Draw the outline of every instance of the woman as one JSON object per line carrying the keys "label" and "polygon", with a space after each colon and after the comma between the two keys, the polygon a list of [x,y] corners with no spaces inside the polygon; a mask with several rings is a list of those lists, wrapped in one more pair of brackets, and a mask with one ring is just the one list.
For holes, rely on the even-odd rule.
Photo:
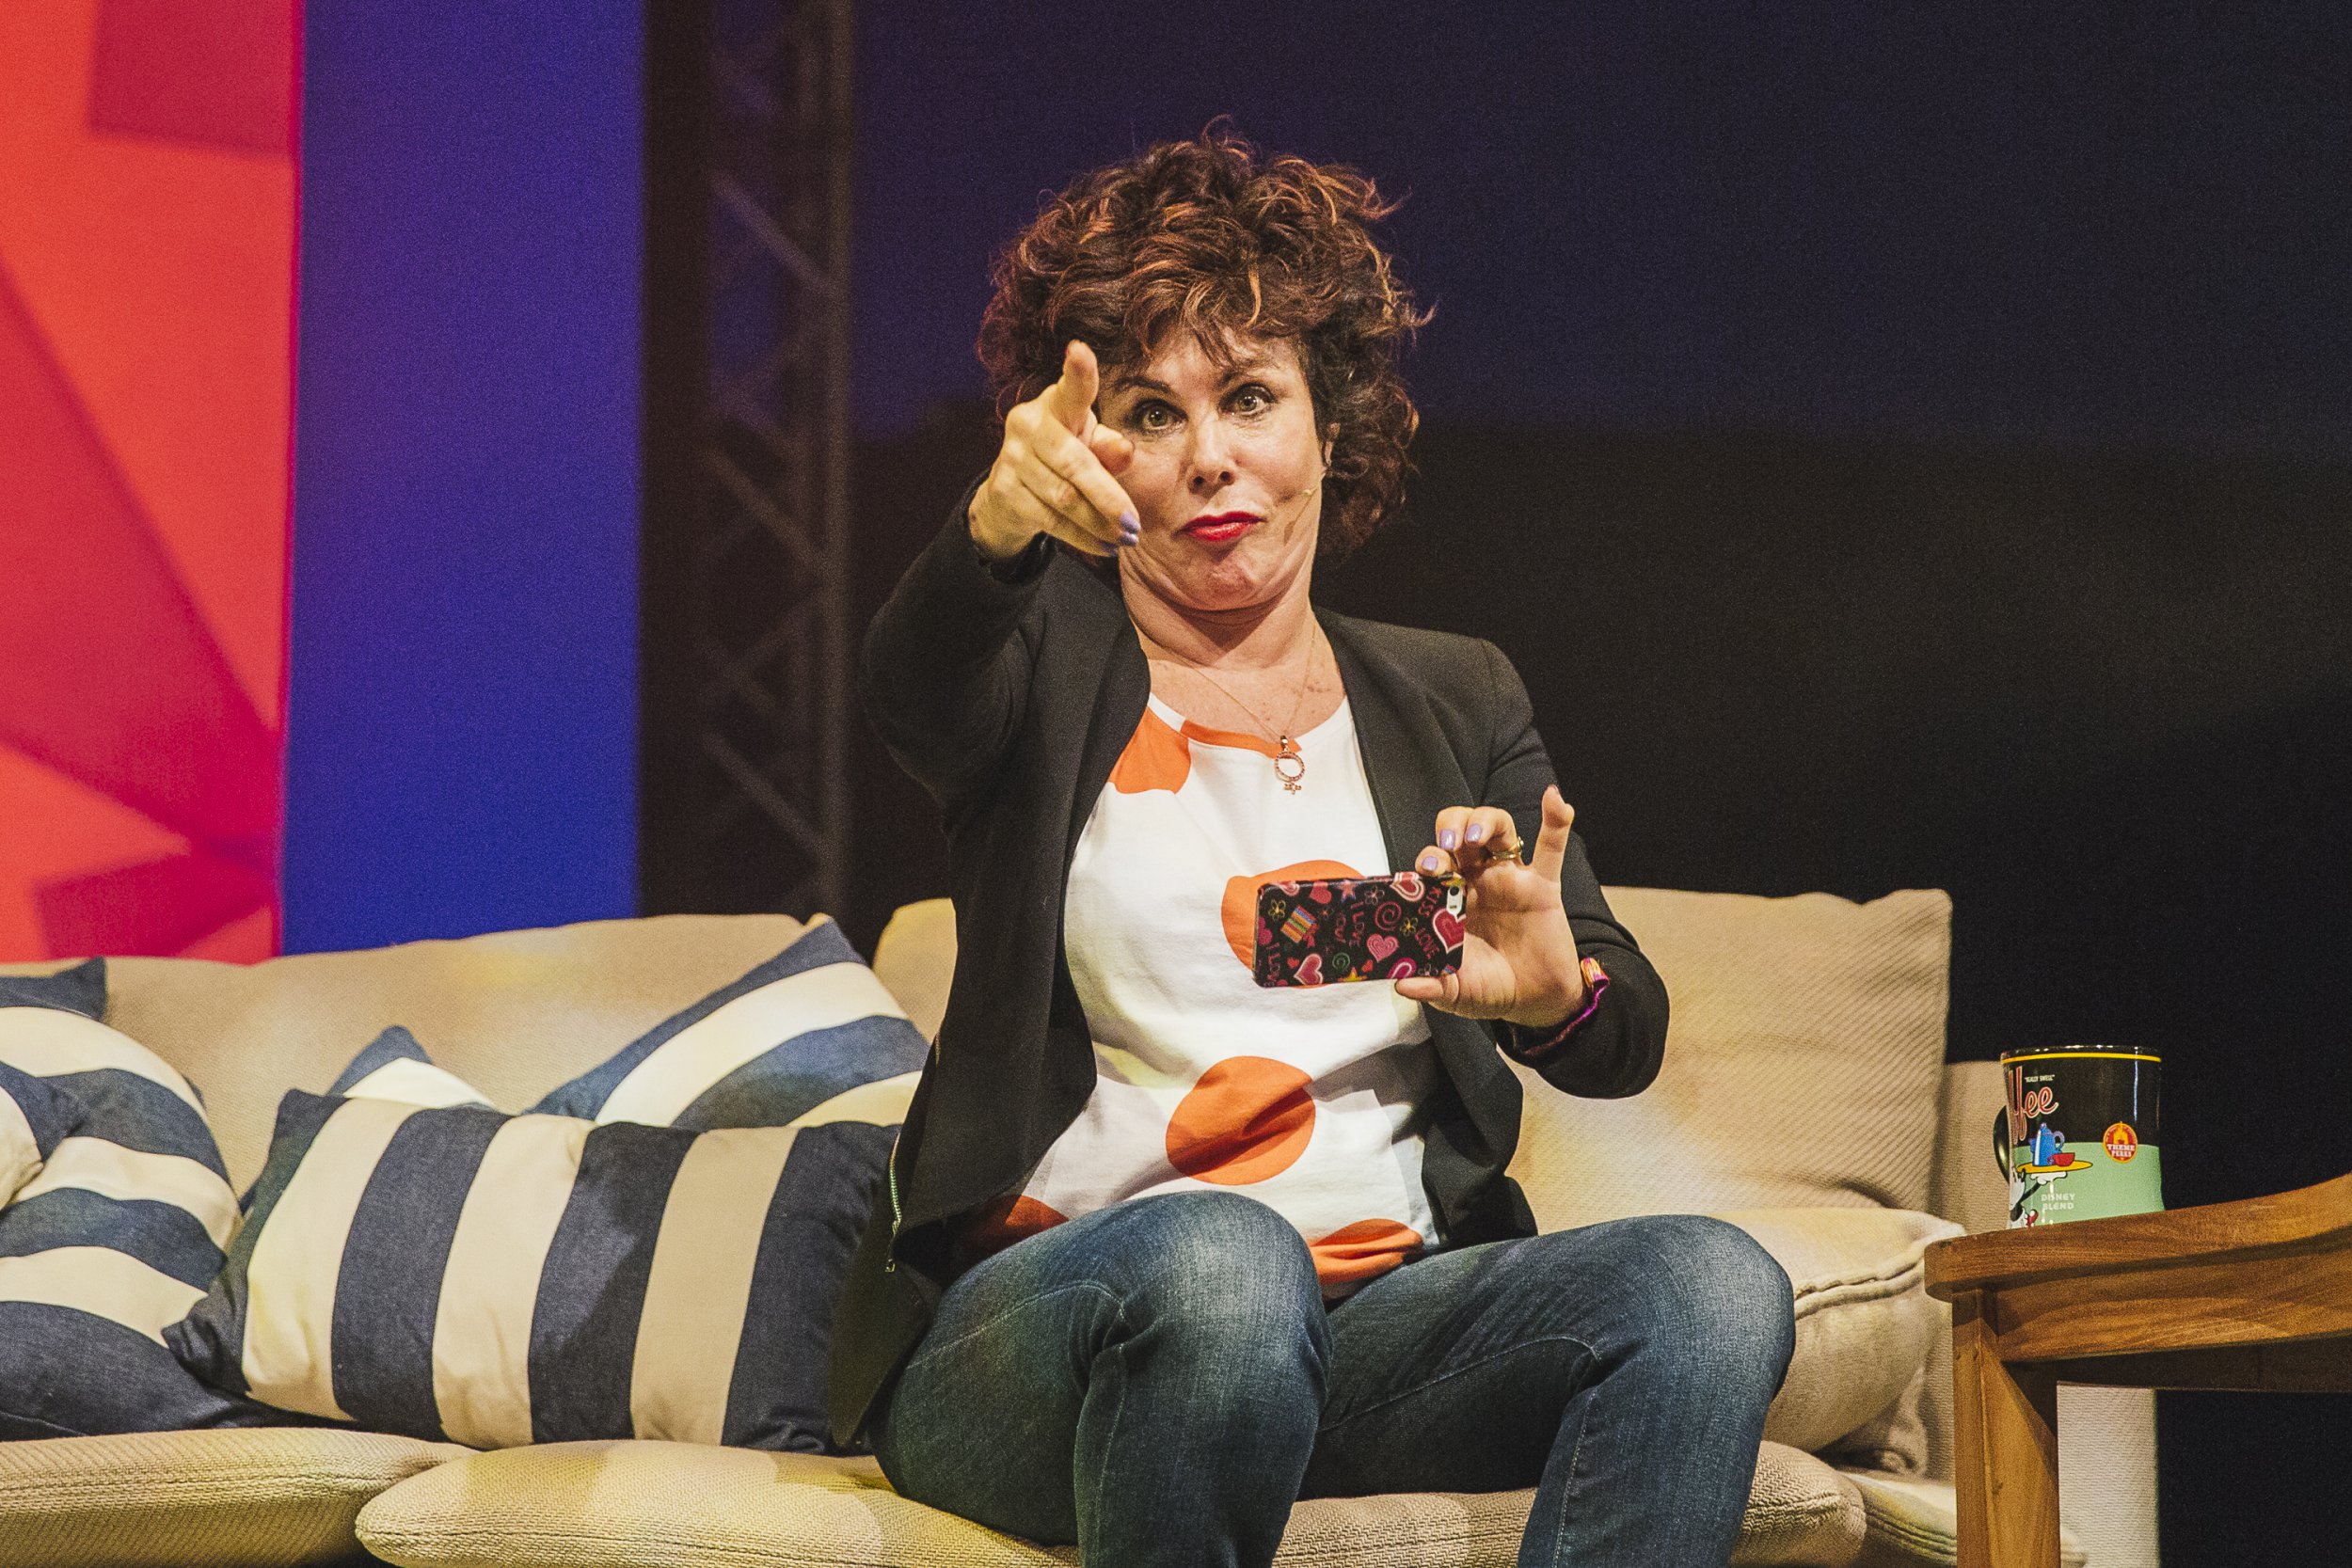
{"label": "woman", "polygon": [[[1737,1538],[1763,1419],[1793,1343],[1788,1278],[1741,1231],[1693,1216],[1639,1219],[1541,1237],[1509,1178],[1520,1091],[1497,1045],[1570,1094],[1627,1096],[1653,1079],[1666,1029],[1665,990],[1600,895],[1512,667],[1489,643],[1318,611],[1311,576],[1394,511],[1415,418],[1395,361],[1419,317],[1366,228],[1390,210],[1355,172],[1257,153],[1215,129],[1084,178],[1051,204],[999,261],[981,353],[1009,406],[1001,451],[869,628],[860,683],[869,717],[898,760],[940,801],[948,832],[960,948],[949,1006],[835,1326],[835,1436],[866,1436],[901,1493],[1108,1565],[1269,1563],[1297,1496],[1537,1487],[1521,1563],[1723,1563]],[[1250,972],[1256,889],[1266,880],[1408,870],[1465,879],[1467,939],[1455,974],[1262,990]],[[1507,562],[1463,565],[1514,590]]]}

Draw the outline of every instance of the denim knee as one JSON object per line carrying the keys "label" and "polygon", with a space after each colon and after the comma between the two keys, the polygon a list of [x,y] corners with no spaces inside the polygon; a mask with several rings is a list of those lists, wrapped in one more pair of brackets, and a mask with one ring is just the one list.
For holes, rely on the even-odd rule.
{"label": "denim knee", "polygon": [[1237,1194],[1198,1191],[1154,1196],[1117,1206],[1115,1230],[1120,1263],[1109,1279],[1130,1315],[1173,1324],[1230,1342],[1303,1332],[1320,1347],[1327,1344],[1327,1328],[1312,1258],[1297,1230],[1268,1205]]}
{"label": "denim knee", "polygon": [[1744,1230],[1727,1222],[1701,1215],[1661,1215],[1641,1220],[1643,1244],[1653,1250],[1660,1271],[1676,1288],[1658,1292],[1655,1331],[1672,1335],[1677,1342],[1703,1348],[1718,1375],[1756,1374],[1766,1393],[1777,1390],[1794,1349],[1793,1293],[1788,1276],[1769,1252]]}
{"label": "denim knee", "polygon": [[1218,1191],[1191,1191],[1135,1199],[1117,1207],[1134,1284],[1173,1307],[1212,1314],[1265,1303],[1291,1304],[1303,1295],[1320,1301],[1311,1256],[1297,1230],[1276,1211],[1255,1198]]}

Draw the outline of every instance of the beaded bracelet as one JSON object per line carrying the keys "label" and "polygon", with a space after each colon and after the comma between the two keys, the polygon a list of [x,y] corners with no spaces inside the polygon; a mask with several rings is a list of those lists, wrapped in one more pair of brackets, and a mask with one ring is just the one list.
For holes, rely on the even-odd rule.
{"label": "beaded bracelet", "polygon": [[1525,1065],[1534,1066],[1565,1043],[1569,1037],[1594,1014],[1611,981],[1597,959],[1588,956],[1581,958],[1579,966],[1588,993],[1583,1006],[1546,1037],[1531,1042],[1526,1038],[1532,1031],[1506,1022],[1502,1025],[1505,1037],[1502,1043],[1505,1053]]}

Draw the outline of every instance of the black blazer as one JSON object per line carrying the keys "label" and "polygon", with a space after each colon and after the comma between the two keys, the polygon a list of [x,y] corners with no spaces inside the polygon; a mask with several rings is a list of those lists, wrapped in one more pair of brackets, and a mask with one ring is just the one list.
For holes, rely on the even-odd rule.
{"label": "black blazer", "polygon": [[[1010,566],[990,567],[971,543],[962,504],[908,570],[866,633],[858,686],[866,716],[895,758],[940,804],[948,838],[959,952],[947,1008],[835,1317],[830,1412],[836,1443],[853,1441],[876,1395],[918,1341],[953,1271],[946,1222],[1016,1190],[1089,1100],[1097,1079],[1089,1032],[1063,958],[1061,922],[1067,871],[1089,814],[1148,705],[1150,669],[1116,586],[1044,536]],[[1482,640],[1317,612],[1336,656],[1391,865],[1406,867],[1433,837],[1436,813],[1452,804],[1501,804],[1531,845],[1540,829],[1542,792],[1555,779],[1521,682],[1501,651]],[[1534,1233],[1531,1212],[1504,1168],[1516,1148],[1521,1093],[1490,1025],[1427,1008],[1432,1041],[1443,1070],[1424,1120],[1423,1180],[1449,1246]],[[1594,1015],[1538,1070],[1560,1090],[1596,1098],[1632,1095],[1653,1080],[1661,1057],[1668,1005],[1661,979],[1612,913],[1573,834],[1561,883],[1579,951],[1598,960],[1612,982]]]}

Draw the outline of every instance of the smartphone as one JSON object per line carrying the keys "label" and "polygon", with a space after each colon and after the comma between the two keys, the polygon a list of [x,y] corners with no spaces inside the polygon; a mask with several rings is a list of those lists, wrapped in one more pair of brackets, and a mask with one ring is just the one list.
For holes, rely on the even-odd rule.
{"label": "smartphone", "polygon": [[1463,942],[1464,883],[1459,879],[1407,872],[1380,877],[1266,882],[1259,891],[1253,974],[1259,987],[1299,987],[1446,974],[1458,969]]}

